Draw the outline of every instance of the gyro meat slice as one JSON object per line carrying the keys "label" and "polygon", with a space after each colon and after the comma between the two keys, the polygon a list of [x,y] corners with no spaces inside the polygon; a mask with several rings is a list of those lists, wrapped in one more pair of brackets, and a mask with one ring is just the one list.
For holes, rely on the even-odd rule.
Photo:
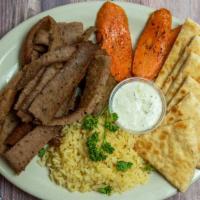
{"label": "gyro meat slice", "polygon": [[0,155],[4,153],[7,149],[7,144],[6,146],[5,141],[7,138],[12,132],[18,124],[19,122],[19,120],[16,115],[12,112],[10,112],[6,117],[4,121],[0,125]]}
{"label": "gyro meat slice", "polygon": [[24,170],[26,166],[27,166],[32,159],[39,151],[42,147],[46,144],[59,133],[60,129],[60,127],[54,127],[38,126],[30,132],[25,136],[10,149],[4,154],[4,158],[5,158],[16,173],[19,173]]}
{"label": "gyro meat slice", "polygon": [[0,98],[0,109],[1,107],[0,114],[0,122],[3,122],[7,115],[10,111],[14,103],[17,92],[16,88],[22,76],[22,74],[21,72],[17,72],[11,80],[5,88],[1,91]]}
{"label": "gyro meat slice", "polygon": [[28,64],[33,61],[32,56],[34,49],[33,50],[35,37],[37,33],[37,32],[41,30],[42,29],[48,31],[53,27],[51,26],[55,26],[56,24],[55,20],[52,17],[48,16],[47,16],[43,18],[31,28],[26,37],[23,43],[21,51],[21,56],[20,54],[21,60],[21,65],[23,66],[27,64]]}
{"label": "gyro meat slice", "polygon": [[61,105],[64,101],[68,101],[71,97],[73,91],[84,77],[89,64],[95,53],[97,46],[89,42],[85,42],[78,45],[77,51],[72,55],[68,61],[63,67],[49,83],[45,87],[39,95],[35,98],[30,107],[29,110],[35,117],[35,118],[40,120],[43,124],[47,124],[51,121]]}
{"label": "gyro meat slice", "polygon": [[37,83],[41,77],[44,72],[45,69],[43,68],[41,69],[40,70],[33,79],[28,82],[20,93],[18,98],[16,102],[15,103],[14,109],[17,110],[18,110],[22,107],[21,106],[26,98],[29,94],[34,88],[37,84]]}
{"label": "gyro meat slice", "polygon": [[90,38],[96,31],[97,30],[96,27],[92,26],[90,26],[90,27],[86,29],[81,37],[81,41],[88,41]]}
{"label": "gyro meat slice", "polygon": [[9,146],[13,146],[14,145],[27,134],[33,129],[33,125],[30,123],[20,123],[19,125],[15,127],[11,134],[9,134],[9,135],[6,139],[4,143]]}
{"label": "gyro meat slice", "polygon": [[49,42],[50,44],[49,39],[50,35],[49,31],[48,31],[44,29],[40,29],[36,34],[34,39],[34,43],[38,45],[42,45],[49,46]]}
{"label": "gyro meat slice", "polygon": [[101,50],[96,53],[96,54],[94,59],[88,69],[87,75],[86,78],[86,85],[84,89],[83,94],[81,98],[80,103],[77,110],[71,114],[65,117],[58,118],[51,121],[50,125],[58,125],[56,124],[62,125],[69,124],[73,122],[81,120],[85,115],[94,113],[96,114],[102,111],[102,110],[107,102],[110,93],[116,83],[110,72],[110,67],[111,61],[109,56],[104,54],[106,53],[102,50]]}
{"label": "gyro meat slice", "polygon": [[63,42],[63,44],[67,45],[71,45],[79,42],[82,35],[84,33],[83,28],[83,24],[80,22],[73,22],[67,23],[61,22],[59,23],[58,24],[58,25],[60,29],[60,36]]}
{"label": "gyro meat slice", "polygon": [[33,79],[42,67],[47,67],[54,63],[61,63],[66,61],[69,59],[76,49],[75,47],[71,46],[65,46],[64,48],[58,49],[54,51],[51,51],[42,55],[39,59],[35,60],[23,68],[23,76],[18,86],[18,90],[19,90],[25,87],[25,86],[29,81]]}
{"label": "gyro meat slice", "polygon": [[35,98],[42,90],[48,83],[56,74],[59,70],[53,67],[48,67],[50,68],[47,68],[40,80],[39,80],[37,85],[27,97],[23,103],[21,107],[22,110],[27,110],[31,104],[32,102]]}

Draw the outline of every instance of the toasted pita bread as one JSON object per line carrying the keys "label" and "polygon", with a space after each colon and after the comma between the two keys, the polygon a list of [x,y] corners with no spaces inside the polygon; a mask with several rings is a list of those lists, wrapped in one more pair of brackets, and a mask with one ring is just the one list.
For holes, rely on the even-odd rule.
{"label": "toasted pita bread", "polygon": [[169,104],[167,108],[167,112],[169,112],[170,109],[174,106],[178,104],[188,93],[192,92],[195,96],[200,102],[200,86],[199,82],[198,82],[194,79],[192,77],[188,76],[185,80],[184,82],[178,91],[175,95],[172,100]]}
{"label": "toasted pita bread", "polygon": [[183,54],[180,58],[179,60],[173,69],[170,75],[169,75],[162,88],[163,93],[166,94],[170,86],[175,78],[178,74],[179,71],[186,60],[190,52],[197,53],[195,54],[200,55],[200,38],[199,36],[195,36],[190,43],[188,47],[187,46]]}
{"label": "toasted pita bread", "polygon": [[190,53],[190,54],[187,59],[183,66],[182,65],[181,70],[180,72],[170,87],[166,95],[166,100],[168,105],[169,104],[173,97],[177,92],[179,88],[180,88],[184,81],[187,76],[190,76],[199,82],[200,80],[200,56],[194,53]]}
{"label": "toasted pita bread", "polygon": [[196,132],[197,140],[198,145],[199,157],[197,165],[197,168],[200,168],[200,125],[199,127],[200,121],[200,103],[198,99],[196,98],[194,94],[190,93],[184,97],[180,103],[179,103],[170,110],[166,116],[164,121],[162,125],[164,126],[167,125],[175,123],[179,121],[185,120],[188,119],[193,119],[195,123],[195,127],[194,127]]}
{"label": "toasted pita bread", "polygon": [[200,25],[199,25],[190,19],[187,19],[183,25],[181,30],[176,40],[168,57],[166,60],[164,65],[161,70],[155,82],[158,87],[161,88],[169,75],[172,71],[175,65],[179,59],[182,55],[186,46],[188,45],[192,38],[196,35],[200,35]]}
{"label": "toasted pita bread", "polygon": [[136,143],[134,147],[141,157],[142,157],[158,170],[170,183],[183,192],[188,188],[191,182],[195,169],[197,162],[197,155],[198,153],[197,148],[196,137],[193,120],[184,120],[170,125],[161,127],[157,129],[151,133],[140,136]]}
{"label": "toasted pita bread", "polygon": [[198,99],[197,99],[193,93],[189,93],[176,105],[171,108],[167,114],[162,124],[163,125],[167,125],[172,124],[178,121],[182,121],[188,119],[200,120],[200,103]]}

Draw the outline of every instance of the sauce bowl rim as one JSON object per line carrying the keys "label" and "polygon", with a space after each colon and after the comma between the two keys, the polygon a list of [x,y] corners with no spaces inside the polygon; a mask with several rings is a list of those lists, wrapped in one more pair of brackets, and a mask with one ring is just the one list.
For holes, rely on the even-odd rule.
{"label": "sauce bowl rim", "polygon": [[142,134],[148,133],[156,129],[163,121],[165,117],[166,113],[167,103],[166,105],[166,100],[165,96],[160,88],[151,80],[145,79],[146,78],[136,77],[130,77],[118,83],[113,89],[110,95],[109,100],[109,110],[112,114],[114,111],[112,107],[114,97],[117,91],[124,85],[131,82],[143,82],[149,85],[155,89],[158,93],[160,97],[162,104],[162,111],[158,120],[153,126],[145,130],[137,131],[132,130],[124,128],[118,121],[116,123],[118,126],[124,130],[130,132],[128,133],[139,134],[137,135]]}

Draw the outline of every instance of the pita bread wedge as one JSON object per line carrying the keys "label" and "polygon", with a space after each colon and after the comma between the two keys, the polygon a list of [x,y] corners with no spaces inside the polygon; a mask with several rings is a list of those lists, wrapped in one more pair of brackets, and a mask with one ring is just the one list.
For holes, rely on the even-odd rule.
{"label": "pita bread wedge", "polygon": [[162,124],[162,126],[172,124],[178,121],[181,121],[189,119],[193,119],[199,121],[200,119],[200,103],[198,99],[197,99],[193,93],[189,93],[176,105],[171,108],[167,114]]}
{"label": "pita bread wedge", "polygon": [[199,82],[200,80],[200,56],[194,53],[190,53],[186,61],[181,68],[181,70],[180,72],[170,87],[166,95],[166,100],[167,104],[169,104],[173,97],[176,93],[183,83],[186,77],[189,76],[190,76]]}
{"label": "pita bread wedge", "polygon": [[171,72],[177,62],[182,55],[186,46],[188,45],[192,38],[196,35],[200,35],[200,26],[196,23],[190,19],[187,19],[183,25],[181,30],[173,46],[171,51],[162,68],[155,82],[158,87],[161,89],[168,76]]}
{"label": "pita bread wedge", "polygon": [[178,104],[188,93],[192,92],[199,101],[200,101],[200,83],[196,81],[196,80],[189,76],[185,79],[185,81],[184,82],[178,91],[175,95],[172,100],[169,104],[167,108],[167,112],[169,112],[170,109],[174,106]]}
{"label": "pita bread wedge", "polygon": [[171,108],[171,109],[166,116],[164,120],[162,125],[165,126],[175,123],[179,121],[190,119],[193,119],[195,127],[194,125],[195,132],[197,139],[198,148],[199,156],[198,154],[199,160],[198,158],[197,168],[200,168],[200,125],[199,127],[200,121],[200,103],[193,93],[190,93],[184,97],[177,105]]}
{"label": "pita bread wedge", "polygon": [[187,46],[183,54],[180,58],[179,60],[173,69],[170,75],[169,75],[162,88],[163,93],[166,94],[170,86],[177,75],[182,66],[186,60],[190,52],[197,53],[195,54],[200,55],[200,36],[195,36],[190,43],[189,46]]}
{"label": "pita bread wedge", "polygon": [[170,125],[161,127],[157,129],[151,133],[140,136],[136,143],[134,147],[138,154],[142,157],[158,170],[168,181],[182,192],[186,191],[190,184],[194,173],[197,161],[197,152],[196,136],[194,128],[193,120],[184,120]]}

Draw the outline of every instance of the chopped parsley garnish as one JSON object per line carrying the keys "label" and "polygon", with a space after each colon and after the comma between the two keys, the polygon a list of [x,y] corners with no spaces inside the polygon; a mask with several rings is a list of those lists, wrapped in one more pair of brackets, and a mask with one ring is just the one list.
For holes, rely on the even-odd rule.
{"label": "chopped parsley garnish", "polygon": [[110,117],[113,123],[114,122],[118,120],[118,116],[117,113],[110,113]]}
{"label": "chopped parsley garnish", "polygon": [[96,127],[97,127],[98,122],[98,118],[95,117],[90,115],[88,115],[83,119],[82,128],[85,130],[92,130]]}
{"label": "chopped parsley garnish", "polygon": [[133,163],[129,162],[122,161],[118,161],[116,165],[117,170],[120,171],[124,171],[122,172],[126,171],[132,167]]}
{"label": "chopped parsley garnish", "polygon": [[119,128],[117,125],[110,122],[105,122],[104,127],[110,131],[112,132],[116,132]]}
{"label": "chopped parsley garnish", "polygon": [[148,162],[143,169],[145,171],[148,173],[152,173],[150,172],[154,171],[154,169]]}
{"label": "chopped parsley garnish", "polygon": [[120,128],[114,123],[117,121],[118,117],[119,116],[115,113],[111,113],[107,112],[106,115],[106,119],[104,125],[104,127],[110,131],[111,132],[115,132]]}
{"label": "chopped parsley garnish", "polygon": [[112,187],[108,185],[108,186],[103,187],[98,189],[98,192],[103,194],[110,195],[112,191]]}
{"label": "chopped parsley garnish", "polygon": [[[112,154],[114,151],[115,150],[109,142],[107,142],[106,137],[106,130],[113,132],[117,131],[119,128],[115,123],[115,122],[118,118],[117,114],[115,113],[109,113],[109,111],[106,111],[105,114],[104,128],[103,133],[102,144],[98,145],[97,145],[99,142],[99,133],[97,132],[91,133],[93,134],[88,137],[86,144],[88,148],[89,158],[93,161],[101,161],[106,159],[107,158],[107,154]],[[97,127],[98,123],[98,117],[94,117],[90,115],[87,115],[83,120],[82,127],[83,129],[91,132],[93,129]]]}
{"label": "chopped parsley garnish", "polygon": [[38,152],[38,156],[41,158],[45,155],[46,151],[46,148],[44,148],[40,149],[40,151]]}
{"label": "chopped parsley garnish", "polygon": [[88,138],[87,143],[87,145],[90,159],[93,161],[100,161],[105,160],[107,156],[104,153],[102,149],[97,147],[97,144],[99,140],[99,136],[97,132],[95,132]]}
{"label": "chopped parsley garnish", "polygon": [[110,143],[106,142],[104,142],[101,146],[101,147],[103,150],[104,151],[107,153],[112,154],[113,153],[115,149],[112,147]]}

